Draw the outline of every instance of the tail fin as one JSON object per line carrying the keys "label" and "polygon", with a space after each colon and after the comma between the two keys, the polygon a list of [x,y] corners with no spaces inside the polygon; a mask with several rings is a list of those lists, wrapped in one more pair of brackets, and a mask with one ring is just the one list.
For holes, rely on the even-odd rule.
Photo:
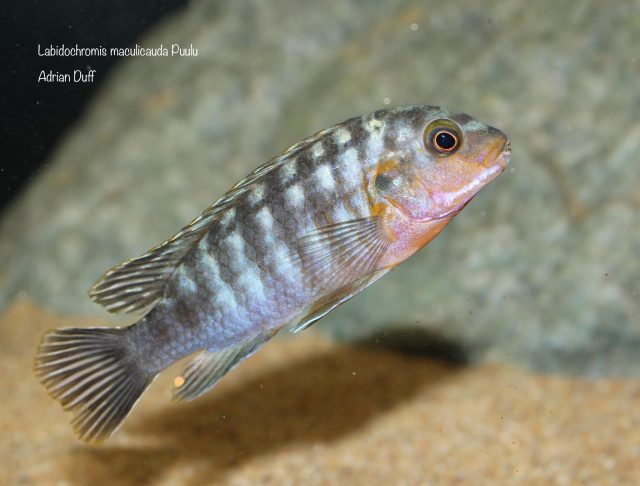
{"label": "tail fin", "polygon": [[50,395],[61,403],[65,410],[74,412],[72,423],[76,435],[82,440],[88,442],[99,442],[107,438],[118,428],[155,376],[145,371],[132,355],[125,339],[125,329],[101,328],[67,328],[50,331],[43,336],[34,361],[34,370],[37,377],[47,389]]}

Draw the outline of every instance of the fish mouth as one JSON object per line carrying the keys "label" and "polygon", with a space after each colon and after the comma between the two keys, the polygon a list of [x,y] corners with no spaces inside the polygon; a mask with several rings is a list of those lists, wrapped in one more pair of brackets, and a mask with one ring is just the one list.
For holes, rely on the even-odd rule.
{"label": "fish mouth", "polygon": [[457,207],[452,209],[441,215],[435,218],[428,218],[423,221],[425,222],[437,222],[446,220],[450,219],[454,217],[464,209],[464,208],[471,200],[475,195]]}
{"label": "fish mouth", "polygon": [[506,141],[502,146],[500,153],[494,163],[499,164],[502,168],[504,170],[510,162],[511,152],[511,145],[509,140]]}
{"label": "fish mouth", "polygon": [[483,187],[499,176],[506,168],[510,161],[511,151],[511,145],[509,140],[502,134],[502,140],[498,141],[483,160],[482,164],[487,170],[483,172],[477,180],[478,183]]}
{"label": "fish mouth", "polygon": [[[484,187],[498,177],[505,169],[510,162],[511,148],[510,141],[503,135],[503,139],[492,148],[483,161],[482,165],[487,168],[476,181],[480,188]],[[472,199],[479,194],[480,190],[477,190],[461,203],[455,207],[437,217],[425,218],[424,222],[439,222],[451,219],[461,212]]]}
{"label": "fish mouth", "polygon": [[490,169],[496,165],[500,166],[503,171],[510,161],[511,149],[510,141],[503,135],[501,135],[501,139],[497,141],[482,161],[482,165]]}

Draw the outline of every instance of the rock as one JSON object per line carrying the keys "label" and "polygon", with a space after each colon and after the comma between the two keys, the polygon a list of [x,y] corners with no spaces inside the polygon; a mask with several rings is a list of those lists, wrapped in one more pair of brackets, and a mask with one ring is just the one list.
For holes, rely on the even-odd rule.
{"label": "rock", "polygon": [[166,239],[250,170],[304,136],[346,118],[385,106],[412,103],[438,104],[460,109],[508,132],[513,142],[512,168],[486,190],[426,249],[316,326],[350,341],[417,327],[462,347],[470,360],[512,360],[540,370],[588,374],[640,375],[640,297],[640,212],[638,156],[640,145],[640,93],[636,87],[640,66],[634,43],[639,27],[636,5],[620,3],[614,8],[604,3],[562,4],[546,0],[526,5],[495,0],[471,11],[451,2],[418,1],[301,3],[290,0],[279,3],[200,1],[138,42],[147,48],[173,42],[198,48],[198,57],[141,57],[125,61],[22,198],[6,212],[0,227],[0,305],[22,292],[51,309],[68,312],[101,313],[84,292],[105,269]]}

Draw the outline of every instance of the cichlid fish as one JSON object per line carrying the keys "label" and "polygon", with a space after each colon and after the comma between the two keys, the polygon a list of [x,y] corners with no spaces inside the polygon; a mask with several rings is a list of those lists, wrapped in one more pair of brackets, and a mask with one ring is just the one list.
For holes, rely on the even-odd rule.
{"label": "cichlid fish", "polygon": [[211,389],[222,376],[286,326],[294,332],[305,329],[339,305],[353,297],[433,239],[482,188],[502,173],[510,158],[510,144],[505,134],[464,114],[449,112],[437,107],[411,106],[385,110],[345,121],[301,141],[252,172],[172,238],[139,257],[127,261],[108,271],[90,290],[90,297],[111,312],[146,312],[135,324],[125,328],[65,328],[46,332],[37,351],[34,364],[36,376],[64,409],[74,413],[72,423],[78,438],[91,442],[103,440],[114,432],[158,373],[179,359],[200,351],[174,381],[174,398],[188,401]]}

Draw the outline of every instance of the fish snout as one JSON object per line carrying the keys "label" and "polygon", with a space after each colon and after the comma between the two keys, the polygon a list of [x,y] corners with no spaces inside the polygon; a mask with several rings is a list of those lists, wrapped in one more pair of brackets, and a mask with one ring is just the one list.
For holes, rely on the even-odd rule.
{"label": "fish snout", "polygon": [[489,169],[497,164],[503,169],[508,165],[510,159],[511,149],[511,145],[507,136],[501,131],[490,126],[487,131],[493,140],[491,143],[491,149],[483,161],[483,165]]}

